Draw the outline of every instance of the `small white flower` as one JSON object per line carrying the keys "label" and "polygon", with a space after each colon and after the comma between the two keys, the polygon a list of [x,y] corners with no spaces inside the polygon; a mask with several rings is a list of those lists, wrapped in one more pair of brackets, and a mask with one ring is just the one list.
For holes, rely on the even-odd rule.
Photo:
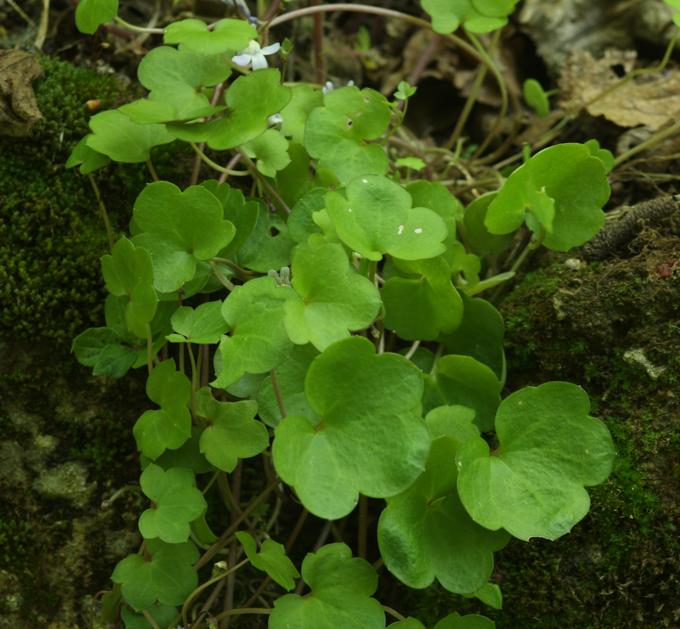
{"label": "small white flower", "polygon": [[250,40],[248,47],[232,57],[232,61],[239,66],[247,66],[252,65],[252,70],[257,70],[267,68],[268,64],[266,59],[266,55],[272,55],[279,51],[281,45],[278,42],[262,48],[258,42],[254,40]]}
{"label": "small white flower", "polygon": [[284,121],[280,113],[276,113],[268,117],[268,121],[270,125],[275,125],[280,124]]}

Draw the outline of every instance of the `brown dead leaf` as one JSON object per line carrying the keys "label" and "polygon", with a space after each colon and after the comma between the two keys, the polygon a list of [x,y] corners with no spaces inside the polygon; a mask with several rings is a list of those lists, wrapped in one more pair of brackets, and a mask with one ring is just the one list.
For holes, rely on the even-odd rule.
{"label": "brown dead leaf", "polygon": [[32,82],[42,74],[42,69],[33,55],[19,50],[0,50],[0,135],[15,137],[21,137],[29,135],[33,125],[43,117],[38,108],[32,86]]}
{"label": "brown dead leaf", "polygon": [[[608,50],[601,59],[594,59],[590,52],[576,51],[569,56],[559,80],[561,100],[560,104],[564,109],[585,108],[593,116],[603,116],[618,125],[627,128],[644,126],[653,131],[658,129],[671,120],[676,120],[680,110],[680,72],[675,69],[668,69],[662,73],[642,75],[621,84],[621,79],[633,70],[636,52]],[[600,98],[596,98],[609,88],[620,83],[620,86]]]}

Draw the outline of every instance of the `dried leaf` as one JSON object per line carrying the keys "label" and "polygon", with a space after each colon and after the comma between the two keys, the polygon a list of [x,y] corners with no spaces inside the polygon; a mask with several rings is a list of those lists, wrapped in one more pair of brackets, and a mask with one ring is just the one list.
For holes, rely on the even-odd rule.
{"label": "dried leaf", "polygon": [[0,51],[0,135],[15,137],[24,137],[29,135],[33,125],[43,117],[38,108],[32,86],[32,82],[42,74],[42,69],[34,56],[28,53],[18,50]]}
{"label": "dried leaf", "polygon": [[589,104],[596,97],[609,88],[621,82],[621,70],[626,76],[633,68],[636,53],[610,50],[600,59],[594,59],[590,53],[583,51],[576,51],[568,59],[559,81],[561,96],[561,106],[565,108],[585,106],[591,116],[602,116],[622,127],[635,127],[643,125],[652,130],[657,130],[671,120],[675,120],[680,109],[680,72],[674,69],[670,69],[660,74],[643,75],[622,84],[611,92]]}

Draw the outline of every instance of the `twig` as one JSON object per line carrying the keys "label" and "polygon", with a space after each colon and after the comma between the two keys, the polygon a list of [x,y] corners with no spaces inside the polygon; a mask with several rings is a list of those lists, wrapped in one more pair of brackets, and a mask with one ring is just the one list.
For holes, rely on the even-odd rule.
{"label": "twig", "polygon": [[49,22],[50,0],[43,0],[43,7],[40,18],[37,35],[34,44],[38,50],[41,50],[46,38]]}

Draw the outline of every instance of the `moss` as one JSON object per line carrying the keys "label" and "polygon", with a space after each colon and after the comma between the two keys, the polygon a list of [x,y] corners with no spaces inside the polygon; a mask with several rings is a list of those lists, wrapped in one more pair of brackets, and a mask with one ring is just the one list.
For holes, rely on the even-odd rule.
{"label": "moss", "polygon": [[[89,130],[86,100],[99,99],[103,108],[114,107],[130,99],[132,93],[118,79],[45,57],[41,60],[45,76],[35,83],[36,99],[44,118],[35,126],[30,139],[14,140],[0,137],[0,190],[4,191],[0,210],[0,299],[4,305],[0,312],[0,333],[14,338],[56,342],[66,347],[75,335],[87,327],[99,324],[102,318],[103,288],[99,267],[99,257],[107,251],[106,237],[91,184],[76,170],[66,170],[64,165],[73,147]],[[128,223],[134,198],[146,181],[144,165],[111,165],[96,176],[115,229],[122,230]],[[155,154],[157,170],[174,180],[185,163],[177,158],[176,147],[164,147]]]}
{"label": "moss", "polygon": [[[644,231],[633,245],[631,258],[605,261],[577,272],[569,270],[558,260],[529,275],[506,300],[502,309],[507,322],[510,389],[560,378],[585,385],[593,402],[593,413],[607,422],[619,454],[609,481],[591,489],[591,512],[570,534],[555,542],[533,541],[528,544],[515,541],[497,555],[495,580],[502,585],[506,609],[494,615],[499,628],[620,627],[633,626],[676,627],[680,618],[680,608],[676,594],[680,589],[680,544],[677,533],[680,511],[676,497],[680,476],[680,407],[674,390],[680,374],[680,358],[677,353],[677,327],[680,320],[680,277],[663,277],[655,272],[661,262],[675,257],[680,241],[675,235]],[[666,369],[654,380],[643,364],[629,359],[631,350],[638,350],[652,364]]]}

